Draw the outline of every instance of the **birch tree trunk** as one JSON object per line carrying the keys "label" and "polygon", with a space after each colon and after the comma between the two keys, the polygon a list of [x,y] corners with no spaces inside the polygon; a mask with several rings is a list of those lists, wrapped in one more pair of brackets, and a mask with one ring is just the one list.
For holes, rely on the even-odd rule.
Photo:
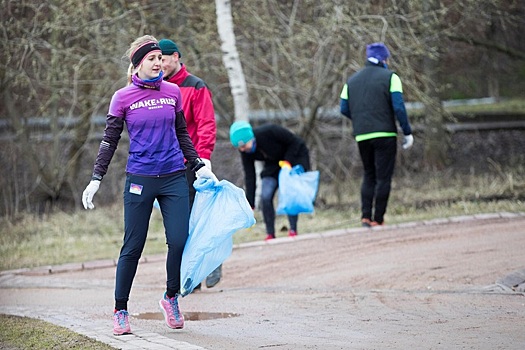
{"label": "birch tree trunk", "polygon": [[221,41],[222,59],[228,74],[229,82],[234,104],[234,120],[248,120],[249,108],[249,102],[246,82],[236,45],[231,8],[231,4],[229,0],[216,0],[216,10],[218,31]]}
{"label": "birch tree trunk", "polygon": [[[231,4],[230,0],[216,0],[216,10],[218,31],[221,41],[222,59],[228,74],[229,82],[234,105],[234,120],[241,120],[248,121],[249,109],[249,101],[247,87],[245,78],[236,45],[231,8]],[[262,162],[256,160],[255,165],[257,179],[258,179],[256,188],[255,201],[256,208],[260,208],[261,185],[260,176],[263,166]]]}

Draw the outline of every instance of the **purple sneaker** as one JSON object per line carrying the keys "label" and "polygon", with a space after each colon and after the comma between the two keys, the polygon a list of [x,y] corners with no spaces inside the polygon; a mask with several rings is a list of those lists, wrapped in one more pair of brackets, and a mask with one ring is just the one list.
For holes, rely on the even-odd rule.
{"label": "purple sneaker", "polygon": [[182,329],[184,326],[184,318],[180,310],[178,303],[178,295],[171,298],[167,297],[165,292],[163,298],[159,301],[159,305],[164,316],[167,326],[174,329]]}
{"label": "purple sneaker", "polygon": [[113,316],[114,325],[113,332],[114,335],[118,335],[131,334],[131,331],[129,321],[129,315],[127,311],[125,310],[120,310],[115,312]]}

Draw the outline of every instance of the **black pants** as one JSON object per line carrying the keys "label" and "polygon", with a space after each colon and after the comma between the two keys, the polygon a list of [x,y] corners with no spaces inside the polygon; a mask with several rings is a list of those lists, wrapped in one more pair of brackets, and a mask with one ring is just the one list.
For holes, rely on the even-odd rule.
{"label": "black pants", "polygon": [[193,171],[188,167],[187,166],[186,172],[186,176],[189,188],[189,195],[190,213],[195,199],[196,193],[196,191],[193,185],[196,179],[196,175],[195,171]]}
{"label": "black pants", "polygon": [[379,223],[383,223],[391,188],[391,182],[395,167],[397,147],[397,141],[396,137],[383,137],[358,142],[359,150],[364,170],[361,192],[362,218],[366,218],[375,221]]}
{"label": "black pants", "polygon": [[124,191],[124,215],[125,233],[116,271],[115,300],[117,309],[126,308],[132,284],[146,240],[154,199],[158,200],[162,215],[168,249],[166,262],[167,282],[167,290],[169,295],[174,295],[180,290],[180,268],[184,246],[188,237],[189,227],[189,212],[188,185],[185,174],[182,170],[177,174],[165,177],[156,178],[131,175],[127,175]]}
{"label": "black pants", "polygon": [[[278,177],[267,176],[261,179],[261,197],[263,218],[264,220],[267,234],[275,235],[275,219],[276,215],[273,202],[275,194],[278,188]],[[294,157],[292,166],[298,165],[302,165],[304,171],[310,171],[310,160],[308,148],[303,144]],[[290,230],[297,231],[298,215],[288,215],[288,218],[290,226]]]}
{"label": "black pants", "polygon": [[[273,202],[275,194],[278,188],[278,179],[268,176],[261,179],[262,182],[261,187],[261,197],[263,218],[265,223],[266,229],[266,233],[269,234],[275,235],[275,222],[276,214]],[[290,226],[290,230],[297,231],[298,215],[288,215],[288,218]]]}

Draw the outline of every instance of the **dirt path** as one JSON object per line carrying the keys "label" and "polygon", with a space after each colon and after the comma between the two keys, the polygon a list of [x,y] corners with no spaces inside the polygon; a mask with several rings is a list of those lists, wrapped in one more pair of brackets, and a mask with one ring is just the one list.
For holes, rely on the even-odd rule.
{"label": "dirt path", "polygon": [[[300,236],[296,239],[281,239],[268,244],[247,245],[235,250],[223,267],[224,278],[217,287],[189,295],[181,300],[181,307],[188,320],[183,331],[174,331],[167,328],[158,319],[160,314],[156,303],[163,289],[165,276],[163,258],[140,265],[131,297],[132,327],[170,339],[189,343],[209,349],[525,349],[525,295],[495,283],[510,275],[525,274],[525,214],[514,217],[487,216],[482,219],[460,218],[446,223],[427,225],[421,223],[377,230],[361,229]],[[19,310],[24,299],[26,306],[37,302],[23,298],[36,291],[31,285],[37,283],[46,288],[47,298],[39,302],[39,309],[56,310],[66,307],[69,313],[76,297],[83,299],[73,312],[82,312],[87,321],[107,322],[107,334],[110,334],[114,267],[42,276],[4,276],[0,281],[1,312]]]}

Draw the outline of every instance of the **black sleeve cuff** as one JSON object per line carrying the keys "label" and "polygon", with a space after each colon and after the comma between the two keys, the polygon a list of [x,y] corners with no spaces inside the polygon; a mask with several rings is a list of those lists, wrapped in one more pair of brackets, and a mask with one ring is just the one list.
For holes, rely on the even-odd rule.
{"label": "black sleeve cuff", "polygon": [[98,174],[93,174],[91,180],[95,180],[100,181],[102,180],[103,176]]}
{"label": "black sleeve cuff", "polygon": [[195,172],[199,170],[200,169],[205,166],[205,163],[199,158],[197,158],[191,162],[190,165],[190,169]]}

